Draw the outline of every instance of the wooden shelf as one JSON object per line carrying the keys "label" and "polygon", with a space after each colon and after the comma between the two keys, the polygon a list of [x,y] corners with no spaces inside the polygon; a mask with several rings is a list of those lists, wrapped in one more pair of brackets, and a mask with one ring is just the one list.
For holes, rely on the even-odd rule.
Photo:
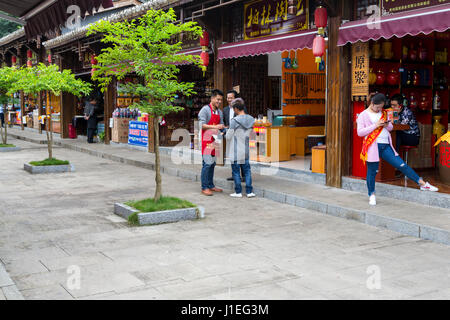
{"label": "wooden shelf", "polygon": [[414,61],[402,61],[402,64],[407,65],[417,65],[421,66],[419,65],[426,66],[432,66],[433,64],[433,62]]}
{"label": "wooden shelf", "polygon": [[370,58],[370,60],[374,62],[385,63],[396,63],[400,64],[401,62],[400,60],[392,59],[385,59],[379,58],[381,59]]}

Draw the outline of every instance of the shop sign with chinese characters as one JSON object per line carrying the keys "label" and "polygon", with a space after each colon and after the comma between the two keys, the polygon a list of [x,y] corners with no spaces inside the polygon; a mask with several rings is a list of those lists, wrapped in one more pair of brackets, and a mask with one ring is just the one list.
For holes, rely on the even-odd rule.
{"label": "shop sign with chinese characters", "polygon": [[255,0],[244,5],[244,39],[246,40],[296,31],[308,29],[308,0],[295,0],[293,14],[289,14],[288,10],[289,6],[289,0]]}
{"label": "shop sign with chinese characters", "polygon": [[358,101],[363,99],[368,96],[369,92],[369,44],[367,43],[358,42],[358,43],[353,44],[352,49],[352,99]]}
{"label": "shop sign with chinese characters", "polygon": [[450,0],[393,0],[382,0],[383,7],[383,11],[384,15],[405,11],[423,8],[437,5],[441,5],[446,3],[450,3]]}

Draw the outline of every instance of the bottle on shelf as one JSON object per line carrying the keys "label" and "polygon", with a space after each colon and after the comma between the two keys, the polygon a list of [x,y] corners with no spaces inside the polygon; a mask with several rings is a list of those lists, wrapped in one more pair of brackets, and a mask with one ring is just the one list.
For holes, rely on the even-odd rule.
{"label": "bottle on shelf", "polygon": [[433,110],[440,110],[441,104],[441,99],[438,93],[439,92],[435,92],[435,94],[433,98]]}

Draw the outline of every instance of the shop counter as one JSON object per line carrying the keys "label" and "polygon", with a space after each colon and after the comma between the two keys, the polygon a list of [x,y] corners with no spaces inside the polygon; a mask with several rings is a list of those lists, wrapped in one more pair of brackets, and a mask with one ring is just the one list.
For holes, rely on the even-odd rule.
{"label": "shop counter", "polygon": [[254,127],[255,139],[250,141],[250,161],[268,162],[291,161],[290,150],[290,144],[289,127],[284,126],[278,127],[273,127],[269,124],[256,124]]}

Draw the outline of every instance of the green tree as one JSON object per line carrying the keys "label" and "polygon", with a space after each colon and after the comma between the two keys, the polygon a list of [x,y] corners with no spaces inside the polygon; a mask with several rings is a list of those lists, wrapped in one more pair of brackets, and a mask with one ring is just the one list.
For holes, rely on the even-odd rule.
{"label": "green tree", "polygon": [[159,10],[150,10],[138,20],[125,21],[114,23],[107,21],[99,21],[89,28],[88,34],[105,33],[102,42],[109,44],[97,58],[98,64],[94,73],[94,79],[99,81],[103,91],[107,90],[108,86],[114,78],[121,80],[128,74],[135,73],[144,79],[144,83],[123,85],[120,89],[124,92],[141,97],[140,103],[134,103],[132,107],[137,108],[142,112],[146,112],[152,117],[154,131],[156,186],[154,201],[159,201],[162,194],[162,188],[160,168],[159,135],[159,118],[168,114],[180,111],[182,107],[174,105],[176,93],[189,96],[195,93],[193,89],[195,83],[184,83],[178,81],[177,76],[179,69],[175,63],[186,61],[203,68],[199,57],[187,55],[176,55],[182,49],[181,42],[172,40],[179,39],[182,34],[191,34],[198,38],[202,35],[202,30],[194,21],[182,24],[175,24],[177,19],[173,8],[166,12]]}
{"label": "green tree", "polygon": [[[85,82],[79,79],[76,79],[74,74],[69,70],[60,71],[58,65],[46,65],[41,63],[31,68],[23,67],[15,71],[17,74],[17,80],[10,87],[8,93],[10,94],[21,90],[26,94],[38,94],[41,92],[51,93],[58,96],[63,92],[69,93],[76,96],[87,95],[92,91],[91,84]],[[51,111],[47,110],[48,114],[42,116],[46,125],[46,131],[48,146],[49,159],[53,159],[53,133],[51,121]]]}
{"label": "green tree", "polygon": [[20,79],[20,76],[17,69],[13,67],[4,67],[0,69],[0,103],[4,105],[5,119],[5,128],[3,131],[3,127],[0,127],[0,131],[1,139],[3,144],[7,144],[7,105],[9,101],[10,97],[10,93],[8,91],[13,87],[14,83]]}
{"label": "green tree", "polygon": [[[0,38],[1,38],[21,28],[21,27],[19,24],[3,19],[0,18]],[[0,11],[0,12],[5,13],[1,11]]]}

